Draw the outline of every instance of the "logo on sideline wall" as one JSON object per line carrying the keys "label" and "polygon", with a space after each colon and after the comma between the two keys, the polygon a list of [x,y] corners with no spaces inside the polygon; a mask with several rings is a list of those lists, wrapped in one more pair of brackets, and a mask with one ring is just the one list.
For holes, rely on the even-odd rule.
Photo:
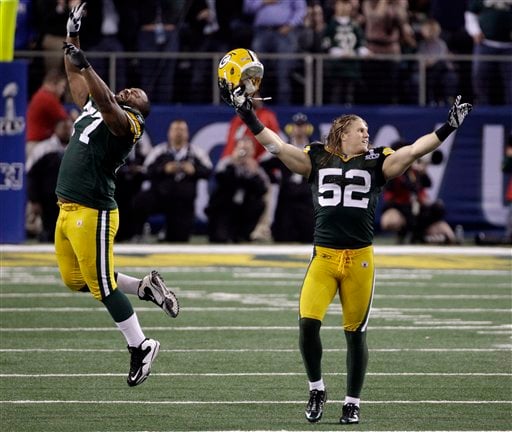
{"label": "logo on sideline wall", "polygon": [[25,128],[25,120],[23,116],[17,116],[16,110],[15,99],[18,93],[18,85],[14,82],[10,82],[2,89],[2,96],[4,100],[4,116],[0,117],[0,137],[5,135],[10,136],[22,134]]}
{"label": "logo on sideline wall", "polygon": [[23,163],[17,162],[12,163],[8,163],[0,162],[0,190],[22,190],[23,186]]}

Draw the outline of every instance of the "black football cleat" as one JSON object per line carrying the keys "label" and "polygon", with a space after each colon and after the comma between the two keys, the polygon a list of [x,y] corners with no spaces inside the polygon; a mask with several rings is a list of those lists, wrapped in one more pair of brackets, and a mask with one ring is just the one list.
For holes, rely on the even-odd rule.
{"label": "black football cleat", "polygon": [[139,347],[127,347],[131,355],[130,370],[127,379],[128,385],[132,387],[140,384],[145,381],[150,374],[153,362],[158,354],[160,346],[159,342],[155,340],[146,338]]}
{"label": "black football cleat", "polygon": [[342,415],[340,419],[340,423],[343,424],[357,424],[359,423],[360,413],[360,407],[352,403],[348,403],[343,405],[342,411]]}
{"label": "black football cleat", "polygon": [[325,389],[324,391],[315,389],[310,391],[310,396],[305,411],[305,416],[308,421],[312,423],[318,422],[321,418],[323,414],[323,407],[327,399],[327,393]]}

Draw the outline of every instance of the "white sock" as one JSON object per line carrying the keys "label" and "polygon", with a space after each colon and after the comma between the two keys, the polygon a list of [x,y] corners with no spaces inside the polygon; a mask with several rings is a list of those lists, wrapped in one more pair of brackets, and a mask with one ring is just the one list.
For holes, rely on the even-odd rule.
{"label": "white sock", "polygon": [[118,272],[117,277],[117,284],[120,290],[126,294],[138,295],[138,290],[140,279],[135,278]]}
{"label": "white sock", "polygon": [[345,397],[344,405],[349,404],[347,403],[355,404],[357,406],[361,405],[360,404],[360,398],[356,398],[348,396]]}
{"label": "white sock", "polygon": [[145,336],[140,326],[136,313],[133,313],[129,318],[121,322],[117,322],[116,324],[119,329],[123,334],[126,340],[128,346],[135,347],[139,347],[141,343],[145,340]]}
{"label": "white sock", "polygon": [[325,386],[322,378],[320,380],[313,382],[309,382],[309,390],[316,390],[325,391]]}

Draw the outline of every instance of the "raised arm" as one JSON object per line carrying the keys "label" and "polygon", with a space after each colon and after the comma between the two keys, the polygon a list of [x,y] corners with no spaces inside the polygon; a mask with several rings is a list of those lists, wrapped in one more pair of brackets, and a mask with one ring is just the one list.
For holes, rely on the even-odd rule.
{"label": "raised arm", "polygon": [[311,162],[309,156],[301,150],[294,146],[283,141],[278,134],[263,125],[256,116],[254,112],[249,98],[247,98],[244,103],[237,107],[237,113],[254,135],[258,141],[266,150],[280,159],[288,169],[305,177],[309,177],[311,170]]}
{"label": "raised arm", "polygon": [[447,137],[461,125],[467,115],[472,110],[472,105],[467,103],[460,103],[462,97],[458,95],[448,114],[448,120],[445,124],[435,131],[419,138],[412,144],[401,148],[386,158],[383,164],[383,172],[387,180],[394,178],[404,173],[412,164],[416,160],[438,148]]}
{"label": "raised arm", "polygon": [[[70,90],[74,103],[81,108],[86,104],[89,92],[87,85],[78,68],[70,62],[67,55],[64,55],[64,60],[65,68],[69,84]],[[67,23],[67,32],[66,43],[72,44],[77,47],[80,48],[79,36],[79,32],[81,25],[81,21],[86,2],[73,6],[70,12]]]}
{"label": "raised arm", "polygon": [[83,12],[86,2],[78,4],[71,9],[67,24],[67,29],[68,33],[66,42],[64,45],[65,63],[71,90],[75,103],[81,107],[85,105],[90,94],[98,106],[103,119],[113,134],[117,136],[122,136],[130,134],[131,128],[127,113],[118,104],[113,93],[102,79],[97,74],[91,66],[82,50],[80,50],[78,36]]}

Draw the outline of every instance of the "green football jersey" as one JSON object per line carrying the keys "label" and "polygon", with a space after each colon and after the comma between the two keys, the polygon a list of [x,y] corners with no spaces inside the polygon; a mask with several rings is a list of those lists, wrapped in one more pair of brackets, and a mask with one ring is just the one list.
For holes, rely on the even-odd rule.
{"label": "green football jersey", "polygon": [[304,149],[310,155],[312,170],[308,180],[311,186],[314,206],[315,223],[314,240],[315,245],[339,249],[354,249],[361,248],[371,245],[373,241],[375,212],[382,187],[386,181],[382,172],[382,165],[385,158],[392,153],[392,149],[383,147],[371,149],[366,153],[345,159],[338,155],[333,154],[325,150],[324,145],[320,143],[314,143]]}
{"label": "green football jersey", "polygon": [[116,172],[124,163],[126,158],[136,142],[141,137],[144,127],[144,118],[138,111],[128,107],[122,106],[128,116],[131,128],[130,134],[122,137],[113,135],[104,121],[101,114],[93,100],[89,99],[81,114],[75,121],[72,135],[62,160],[57,181],[56,192],[58,196],[94,209],[108,210],[118,208],[114,198]]}

